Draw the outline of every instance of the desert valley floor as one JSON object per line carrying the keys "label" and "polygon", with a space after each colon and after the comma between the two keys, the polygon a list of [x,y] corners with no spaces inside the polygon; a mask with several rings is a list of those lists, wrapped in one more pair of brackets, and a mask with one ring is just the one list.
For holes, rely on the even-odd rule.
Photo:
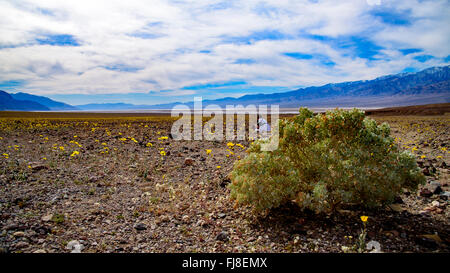
{"label": "desert valley floor", "polygon": [[245,156],[249,142],[233,142],[234,146],[227,142],[195,141],[174,141],[168,137],[173,120],[166,116],[159,115],[24,113],[3,112],[0,118],[0,252],[72,252],[75,245],[83,252],[341,252],[354,243],[362,227],[360,216],[367,215],[368,240],[380,242],[382,252],[450,252],[449,200],[450,115],[391,115],[387,114],[370,116],[380,122],[389,122],[393,136],[400,147],[415,154],[420,167],[426,175],[428,183],[417,192],[404,192],[392,206],[366,212],[358,208],[345,208],[331,215],[320,215],[299,211],[295,205],[275,209],[264,215],[255,216],[248,207],[235,207],[229,196],[227,175],[233,167],[233,162]]}

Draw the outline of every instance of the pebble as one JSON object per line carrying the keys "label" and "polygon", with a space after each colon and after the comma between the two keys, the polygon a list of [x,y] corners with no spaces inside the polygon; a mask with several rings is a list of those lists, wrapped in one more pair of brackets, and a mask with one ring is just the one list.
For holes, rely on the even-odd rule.
{"label": "pebble", "polygon": [[442,192],[442,188],[441,187],[439,183],[439,185],[435,185],[431,184],[430,187],[430,191],[434,194],[440,194]]}
{"label": "pebble", "polygon": [[137,224],[133,227],[137,230],[145,230],[147,229],[146,225],[142,223],[139,223]]}
{"label": "pebble", "polygon": [[25,235],[25,233],[21,231],[20,231],[13,233],[13,236],[16,237],[24,237]]}
{"label": "pebble", "polygon": [[223,231],[218,234],[216,239],[221,241],[226,242],[229,240],[228,234],[225,232]]}
{"label": "pebble", "polygon": [[71,250],[71,253],[81,253],[81,252],[84,248],[84,247],[80,242],[76,240],[73,240],[69,242],[66,247],[67,250]]}
{"label": "pebble", "polygon": [[200,219],[199,221],[198,219],[197,226],[206,227],[208,224],[202,219]]}
{"label": "pebble", "polygon": [[444,193],[443,191],[440,195],[441,199],[448,200],[450,197],[450,192],[446,191]]}
{"label": "pebble", "polygon": [[52,217],[53,219],[53,214],[49,214],[44,216],[41,218],[42,221],[47,222],[51,221]]}
{"label": "pebble", "polygon": [[185,158],[184,164],[188,166],[192,166],[194,164],[194,160],[191,158]]}
{"label": "pebble", "polygon": [[182,221],[186,223],[190,223],[189,222],[190,217],[188,215],[184,215],[182,218]]}
{"label": "pebble", "polygon": [[428,197],[428,198],[432,196],[433,194],[431,191],[426,188],[423,188],[420,192],[420,196],[424,197]]}
{"label": "pebble", "polygon": [[29,243],[22,241],[20,242],[19,242],[14,246],[17,248],[25,248],[29,246]]}
{"label": "pebble", "polygon": [[432,204],[433,207],[439,207],[440,203],[437,201],[433,201]]}

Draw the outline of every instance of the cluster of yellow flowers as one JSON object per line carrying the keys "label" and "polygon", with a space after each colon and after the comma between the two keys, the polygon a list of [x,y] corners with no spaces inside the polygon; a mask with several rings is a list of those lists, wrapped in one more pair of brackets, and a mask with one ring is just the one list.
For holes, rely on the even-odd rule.
{"label": "cluster of yellow flowers", "polygon": [[[83,146],[77,142],[72,140],[72,141],[69,142],[73,144],[74,144],[81,148]],[[76,136],[75,135],[75,137],[76,137]]]}

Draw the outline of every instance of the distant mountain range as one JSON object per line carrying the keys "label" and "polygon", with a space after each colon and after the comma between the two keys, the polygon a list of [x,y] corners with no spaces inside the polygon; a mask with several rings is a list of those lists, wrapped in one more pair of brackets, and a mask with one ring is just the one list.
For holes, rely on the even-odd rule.
{"label": "distant mountain range", "polygon": [[[220,99],[203,101],[203,107],[213,104],[222,107],[227,105],[276,104],[283,108],[297,108],[301,106],[314,107],[382,107],[416,105],[436,103],[450,103],[450,66],[428,68],[420,72],[410,73],[404,73],[380,77],[373,80],[357,81],[323,85],[324,86],[302,88],[292,91],[280,93],[247,95],[237,98],[228,97]],[[170,109],[174,106],[181,103],[173,103],[153,105],[138,105],[122,103],[89,104],[73,106],[41,96],[37,96],[24,93],[9,94],[0,90],[0,110],[49,111],[70,111],[83,110],[94,111],[161,109]],[[183,103],[193,109],[193,102]]]}
{"label": "distant mountain range", "polygon": [[32,101],[40,104],[48,108],[53,111],[60,111],[75,110],[79,110],[78,108],[65,103],[55,101],[46,97],[42,96],[33,95],[25,93],[19,92],[20,93],[11,94],[12,97],[17,100],[30,101]]}
{"label": "distant mountain range", "polygon": [[60,102],[55,101],[43,96],[38,96],[20,92],[12,94],[0,90],[0,110],[25,111],[60,111],[81,110],[73,106]]}
{"label": "distant mountain range", "polygon": [[18,100],[13,98],[13,96],[6,92],[0,90],[0,110],[4,110],[25,111],[48,111],[51,109],[39,103],[33,101],[27,100]]}
{"label": "distant mountain range", "polygon": [[[214,100],[203,100],[203,106],[213,104],[223,107],[227,105],[233,105],[240,104],[244,105],[255,104],[277,104],[281,107],[286,108],[297,108],[301,106],[314,107],[385,107],[415,105],[437,103],[445,103],[450,102],[450,66],[444,66],[442,67],[432,67],[419,72],[411,73],[404,73],[380,77],[373,80],[358,81],[324,85],[319,87],[312,87],[302,88],[292,91],[280,93],[247,95],[237,98],[225,98]],[[153,105],[151,109],[170,109],[175,105],[180,103],[172,103],[168,104]],[[185,104],[193,109],[193,101]]]}

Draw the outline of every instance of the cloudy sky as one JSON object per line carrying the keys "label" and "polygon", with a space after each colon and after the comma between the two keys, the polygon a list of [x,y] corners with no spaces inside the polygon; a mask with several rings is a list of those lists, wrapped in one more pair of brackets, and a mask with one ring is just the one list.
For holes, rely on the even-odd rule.
{"label": "cloudy sky", "polygon": [[234,97],[254,93],[269,93],[292,90],[301,87],[354,80],[371,79],[388,74],[417,71],[428,67],[450,64],[450,1],[446,0],[367,0],[293,1],[285,0],[263,1],[250,0],[206,1],[161,0],[139,1],[96,1],[42,0],[36,1],[0,0],[0,89],[10,92],[24,92],[51,97],[74,105],[95,102],[125,102],[139,104],[152,104],[192,100],[195,95],[210,99],[229,96]]}

